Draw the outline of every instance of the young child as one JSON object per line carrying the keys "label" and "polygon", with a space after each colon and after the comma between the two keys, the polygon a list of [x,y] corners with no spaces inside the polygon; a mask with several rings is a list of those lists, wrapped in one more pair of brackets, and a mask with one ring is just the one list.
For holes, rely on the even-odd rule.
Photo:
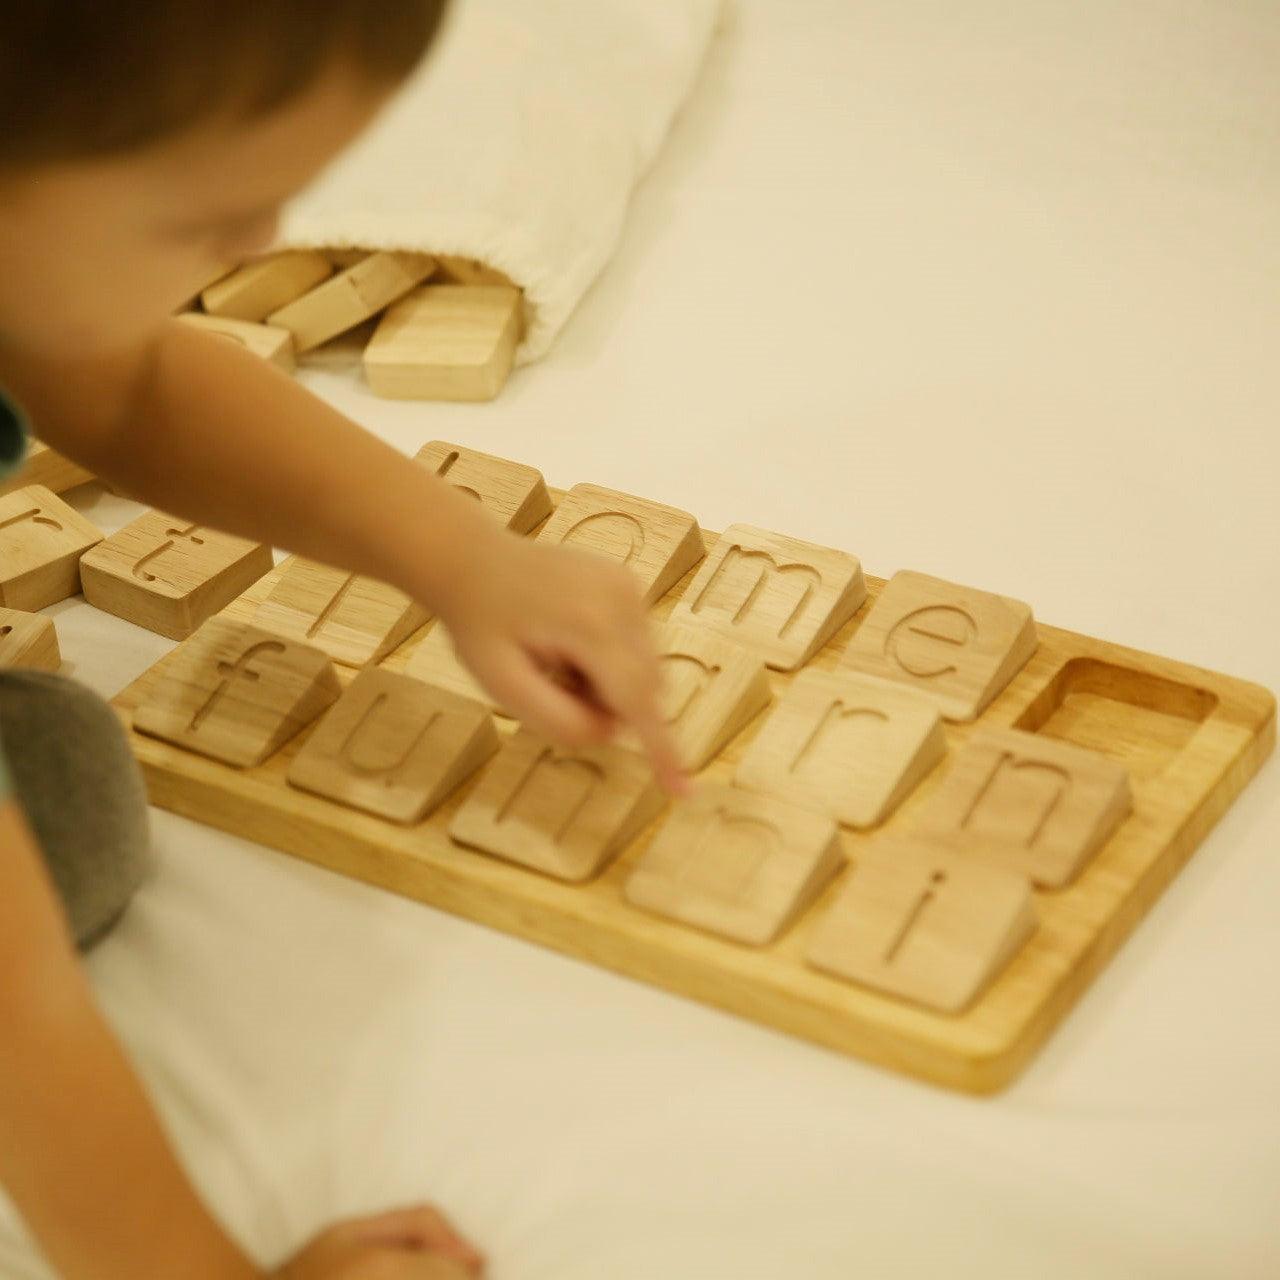
{"label": "young child", "polygon": [[[446,0],[137,0],[123,8],[96,0],[41,0],[0,9],[0,471],[17,466],[24,417],[49,443],[135,498],[189,520],[269,543],[397,585],[440,616],[470,669],[529,726],[566,745],[606,739],[623,722],[636,728],[664,785],[679,791],[684,783],[657,705],[658,673],[638,592],[626,570],[589,554],[543,547],[500,530],[476,505],[235,345],[166,319],[216,267],[261,250],[271,240],[279,207],[367,124],[432,41]],[[111,927],[145,870],[145,806],[140,782],[112,713],[91,694],[58,677],[0,673],[0,734],[9,769],[0,775],[0,1180],[54,1266],[70,1280],[234,1280],[262,1275],[205,1211],[175,1159],[142,1090],[94,1004],[75,952]],[[293,1280],[394,1280],[479,1273],[480,1254],[425,1205],[334,1227],[273,1274]]]}

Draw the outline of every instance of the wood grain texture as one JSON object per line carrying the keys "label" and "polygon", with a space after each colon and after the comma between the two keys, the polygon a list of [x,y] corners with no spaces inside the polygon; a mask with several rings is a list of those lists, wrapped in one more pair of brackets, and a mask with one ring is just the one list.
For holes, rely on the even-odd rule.
{"label": "wood grain texture", "polygon": [[851,668],[907,684],[936,699],[947,719],[966,721],[974,719],[1036,650],[1036,630],[1030,607],[1019,601],[962,586],[916,572],[901,571],[892,578],[846,652],[846,662]]}
{"label": "wood grain texture", "polygon": [[104,538],[102,532],[50,491],[35,484],[14,491],[0,498],[0,605],[33,612],[78,594],[81,588],[79,566],[81,557]]}
{"label": "wood grain texture", "polygon": [[[662,675],[662,712],[686,770],[700,770],[772,701],[772,692],[765,665],[758,656],[710,631],[667,622],[654,627],[653,637]],[[619,740],[621,745],[640,750],[638,736],[627,730]]]}
{"label": "wood grain texture", "polygon": [[0,668],[19,668],[51,671],[56,672],[61,667],[61,658],[54,620],[39,614],[0,607]]}
{"label": "wood grain texture", "polygon": [[292,333],[281,327],[194,312],[185,312],[176,317],[181,322],[231,341],[287,372],[293,372],[296,366],[296,355]]}
{"label": "wood grain texture", "polygon": [[184,639],[274,567],[270,547],[192,524],[152,510],[130,523],[87,552],[79,564],[85,599],[95,607],[169,638]]}
{"label": "wood grain texture", "polygon": [[810,671],[799,672],[741,760],[733,778],[739,787],[781,797],[828,814],[842,824],[862,828],[878,826],[946,755],[946,739],[937,707],[929,698],[886,681],[853,673]]}
{"label": "wood grain texture", "polygon": [[745,525],[735,525],[726,531],[675,608],[672,619],[682,624],[707,627],[759,653],[769,666],[786,672],[800,667],[856,612],[867,596],[861,565],[856,556]]}
{"label": "wood grain texture", "polygon": [[383,658],[429,619],[425,610],[399,590],[385,583],[293,556],[282,574],[273,575],[271,591],[256,611],[256,625],[323,650],[335,660],[352,666],[364,666]]}
{"label": "wood grain texture", "polygon": [[480,705],[407,676],[376,667],[362,670],[316,728],[293,761],[287,777],[291,785],[399,823],[412,824],[419,821],[498,750],[500,741],[491,716]]}
{"label": "wood grain texture", "polygon": [[963,1011],[1036,931],[1036,912],[1030,885],[1024,876],[957,855],[929,840],[900,836],[879,838],[865,850],[828,913],[816,923],[806,956],[818,968],[947,1013]]}
{"label": "wood grain texture", "polygon": [[643,909],[744,944],[762,946],[773,940],[815,897],[845,861],[836,825],[832,819],[774,798],[713,784],[704,786],[690,799],[677,803],[624,885],[625,900]]}
{"label": "wood grain texture", "polygon": [[505,527],[522,534],[534,531],[552,512],[552,502],[543,477],[535,468],[444,441],[431,441],[416,453],[415,459],[435,474],[474,498]]}
{"label": "wood grain texture", "polygon": [[20,470],[0,481],[0,496],[31,485],[40,485],[56,495],[96,479],[92,473],[42,442],[34,439],[29,442],[27,455]]}
{"label": "wood grain texture", "polygon": [[506,716],[507,712],[498,701],[472,674],[456,655],[450,635],[439,621],[433,623],[428,631],[416,639],[404,670],[412,677],[476,702],[496,714]]}
{"label": "wood grain texture", "polygon": [[367,320],[407,293],[436,269],[436,260],[428,255],[411,253],[379,252],[369,255],[268,316],[268,324],[291,332],[296,352],[306,352]]}
{"label": "wood grain texture", "polygon": [[260,323],[268,316],[309,291],[330,277],[334,268],[327,256],[315,250],[290,250],[249,262],[206,288],[201,295],[203,310],[210,315]]}
{"label": "wood grain texture", "polygon": [[362,355],[366,378],[375,395],[389,398],[473,402],[495,399],[509,378],[521,332],[523,299],[520,291],[508,285],[432,284],[422,286],[389,308]]}
{"label": "wood grain texture", "polygon": [[1132,797],[1126,768],[1101,754],[1043,736],[1010,729],[977,730],[951,762],[928,805],[921,810],[917,829],[947,837],[949,843],[977,858],[1009,867],[1031,878],[1041,888],[1060,888],[1068,884],[1132,811]]}
{"label": "wood grain texture", "polygon": [[238,768],[262,763],[336,701],[342,690],[332,663],[324,653],[251,626],[219,617],[210,620],[178,650],[133,719],[137,730]]}
{"label": "wood grain texture", "polygon": [[638,754],[610,744],[573,749],[559,749],[522,727],[507,741],[453,819],[448,832],[458,842],[568,881],[583,881],[594,875],[661,810],[665,802],[646,761]]}
{"label": "wood grain texture", "polygon": [[[849,876],[843,871],[780,938],[762,948],[747,947],[639,910],[624,900],[622,888],[653,836],[647,828],[587,884],[570,884],[461,846],[448,836],[449,823],[476,784],[467,782],[419,826],[405,829],[288,787],[285,776],[299,744],[289,744],[261,766],[238,772],[161,741],[130,735],[157,804],[349,875],[845,1053],[951,1088],[980,1093],[995,1091],[1019,1074],[1273,750],[1276,702],[1269,691],[1245,681],[1041,624],[1038,649],[982,713],[979,725],[1020,729],[1101,752],[1130,771],[1134,812],[1064,891],[1035,893],[1039,928],[963,1014],[944,1014],[817,970],[805,958],[811,937]],[[868,577],[871,604],[837,631],[808,665],[824,672],[841,669],[844,650],[885,584]],[[912,830],[939,779],[931,774],[879,831],[895,834]],[[700,776],[708,782],[727,783],[758,727],[749,725]],[[115,702],[126,724],[173,660],[170,655],[121,694]],[[279,568],[226,610],[224,616],[248,620],[280,574]],[[844,832],[844,846],[854,865],[878,833]],[[948,750],[957,751],[974,731],[971,724],[947,723]],[[653,608],[662,621],[689,585],[686,579]],[[384,661],[390,669],[402,670],[412,648],[407,645]],[[791,677],[772,673],[775,696],[784,691]]]}
{"label": "wood grain texture", "polygon": [[693,515],[668,506],[598,486],[583,484],[571,489],[538,534],[537,541],[546,544],[568,546],[602,555],[630,569],[636,577],[646,604],[653,604],[706,555],[698,524]]}

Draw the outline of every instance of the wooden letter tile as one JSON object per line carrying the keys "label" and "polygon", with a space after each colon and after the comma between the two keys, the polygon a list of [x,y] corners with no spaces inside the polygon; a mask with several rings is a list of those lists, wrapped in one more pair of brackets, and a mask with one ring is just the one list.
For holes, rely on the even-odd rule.
{"label": "wooden letter tile", "polygon": [[699,526],[692,515],[664,505],[584,483],[570,490],[539,534],[538,542],[576,547],[601,554],[631,568],[637,577],[646,603],[656,602],[706,555]]}
{"label": "wooden letter tile", "polygon": [[201,299],[205,312],[211,315],[251,322],[259,322],[329,278],[334,269],[327,256],[315,250],[284,251],[249,263],[204,289]]}
{"label": "wooden letter tile", "polygon": [[1060,741],[1012,729],[976,729],[919,815],[921,829],[943,833],[958,849],[1021,872],[1043,888],[1057,889],[1073,881],[1087,860],[1109,839],[1133,808],[1127,770],[1100,755]]}
{"label": "wooden letter tile", "polygon": [[507,712],[480,683],[456,655],[449,633],[438,621],[415,646],[405,667],[405,673],[415,679],[478,703],[496,714],[507,716]]}
{"label": "wooden letter tile", "polygon": [[945,734],[937,707],[929,698],[889,682],[849,672],[832,674],[808,669],[796,677],[738,765],[733,781],[740,787],[781,797],[828,814],[843,824],[865,828],[882,823],[946,753]]}
{"label": "wooden letter tile", "polygon": [[234,319],[189,312],[178,315],[177,320],[234,342],[256,355],[288,372],[292,372],[296,366],[295,350],[292,334],[281,327],[251,323]]}
{"label": "wooden letter tile", "polygon": [[735,524],[725,532],[673,612],[671,621],[708,627],[759,653],[772,668],[789,671],[803,664],[854,614],[867,596],[861,565],[855,556],[748,526]]}
{"label": "wooden letter tile", "polygon": [[290,765],[287,780],[293,786],[402,824],[418,823],[499,749],[498,735],[491,716],[475,703],[382,668],[367,668],[358,675],[312,733]]}
{"label": "wooden letter tile", "polygon": [[806,958],[815,968],[948,1013],[960,1013],[1020,949],[1036,928],[1036,914],[1029,882],[1017,874],[955,855],[917,839],[881,836],[862,853],[828,914],[818,922],[810,939]]}
{"label": "wooden letter tile", "polygon": [[390,652],[427,620],[428,613],[403,593],[386,584],[296,556],[283,565],[282,574],[255,613],[254,622],[259,627],[317,647],[345,665],[360,667],[376,662]]}
{"label": "wooden letter tile", "polygon": [[[663,678],[662,707],[685,768],[699,770],[768,705],[773,696],[765,667],[759,656],[707,630],[666,623],[653,628]],[[639,751],[639,738],[628,729],[618,743]]]}
{"label": "wooden letter tile", "polygon": [[134,729],[234,766],[245,767],[262,763],[336,701],[342,689],[330,659],[321,651],[219,616],[213,618],[155,669],[155,683],[134,713]]}
{"label": "wooden letter tile", "polygon": [[485,285],[426,284],[389,308],[364,353],[364,367],[369,386],[376,395],[393,398],[459,401],[489,401],[498,395],[510,375],[522,325],[522,292],[509,285]]}
{"label": "wooden letter tile", "polygon": [[18,472],[0,481],[0,496],[33,485],[42,486],[56,495],[95,479],[91,472],[39,441],[34,439],[29,442],[26,458]]}
{"label": "wooden letter tile", "polygon": [[765,945],[774,939],[811,902],[844,862],[838,830],[832,820],[778,800],[716,785],[703,785],[692,798],[677,805],[628,879],[624,892],[629,903],[748,945]]}
{"label": "wooden letter tile", "polygon": [[612,744],[560,751],[523,727],[506,743],[455,816],[448,832],[459,842],[569,881],[583,881],[594,875],[660,811],[665,801],[644,759]]}
{"label": "wooden letter tile", "polygon": [[81,590],[79,563],[85,552],[102,540],[103,534],[66,503],[41,486],[35,485],[18,489],[0,498],[0,605],[33,612],[74,595]]}
{"label": "wooden letter tile", "polygon": [[62,663],[53,619],[36,614],[12,609],[0,608],[0,668],[23,668],[57,671]]}
{"label": "wooden letter tile", "polygon": [[149,512],[118,531],[87,553],[80,563],[85,599],[95,607],[172,639],[184,639],[274,567],[270,547],[197,526],[158,512]]}
{"label": "wooden letter tile", "polygon": [[293,336],[297,353],[305,352],[370,318],[432,274],[436,267],[436,260],[428,255],[396,252],[377,252],[366,257],[269,315],[269,324],[289,331]]}
{"label": "wooden letter tile", "polygon": [[432,441],[415,454],[417,460],[437,475],[476,499],[506,527],[520,534],[530,533],[551,513],[552,503],[543,477],[535,468],[441,441]]}
{"label": "wooden letter tile", "polygon": [[957,585],[919,573],[903,571],[893,576],[850,642],[843,661],[852,668],[908,684],[936,698],[947,720],[966,721],[974,719],[1006,686],[1034,653],[1038,643],[1031,608],[1019,601]]}

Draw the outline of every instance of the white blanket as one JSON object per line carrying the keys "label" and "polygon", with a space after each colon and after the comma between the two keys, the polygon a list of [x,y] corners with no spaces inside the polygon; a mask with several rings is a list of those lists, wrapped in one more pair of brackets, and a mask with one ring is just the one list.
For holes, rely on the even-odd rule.
{"label": "white blanket", "polygon": [[502,271],[526,292],[526,334],[518,358],[528,361],[544,353],[616,248],[633,188],[650,165],[697,76],[724,2],[718,0],[461,0],[437,51],[369,135],[289,211],[282,238],[292,246],[351,245],[474,257]]}

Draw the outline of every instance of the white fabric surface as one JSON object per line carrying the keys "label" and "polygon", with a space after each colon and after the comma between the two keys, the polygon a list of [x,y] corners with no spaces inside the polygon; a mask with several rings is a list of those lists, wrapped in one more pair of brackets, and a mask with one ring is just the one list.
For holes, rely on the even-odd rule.
{"label": "white fabric surface", "polygon": [[523,363],[544,353],[617,246],[634,185],[649,166],[699,71],[724,0],[467,0],[455,6],[438,50],[377,126],[298,203],[284,223],[283,241],[296,246],[354,245],[475,257],[501,270],[525,291],[526,333],[517,356]]}
{"label": "white fabric surface", "polygon": [[[557,485],[593,480],[693,509],[711,529],[742,519],[856,551],[874,574],[911,566],[1029,599],[1043,620],[1280,686],[1279,235],[1280,16],[1273,4],[1087,0],[745,0],[637,203],[618,256],[543,364],[522,370],[492,406],[378,403],[350,376],[309,374],[317,390],[407,451],[436,436],[533,462]],[[1260,1280],[1280,1274],[1280,1010],[1277,998],[1280,796],[1274,760],[1228,814],[1018,1084],[991,1101],[938,1092],[180,820],[156,816],[163,871],[90,963],[94,983],[212,1205],[262,1258],[275,1258],[331,1217],[426,1196],[491,1250],[495,1280],[917,1280]],[[55,609],[74,672],[108,693],[144,669],[167,643],[73,602]],[[0,1275],[37,1276],[12,1234],[0,1233]],[[132,508],[104,498],[88,509],[112,526]]]}

